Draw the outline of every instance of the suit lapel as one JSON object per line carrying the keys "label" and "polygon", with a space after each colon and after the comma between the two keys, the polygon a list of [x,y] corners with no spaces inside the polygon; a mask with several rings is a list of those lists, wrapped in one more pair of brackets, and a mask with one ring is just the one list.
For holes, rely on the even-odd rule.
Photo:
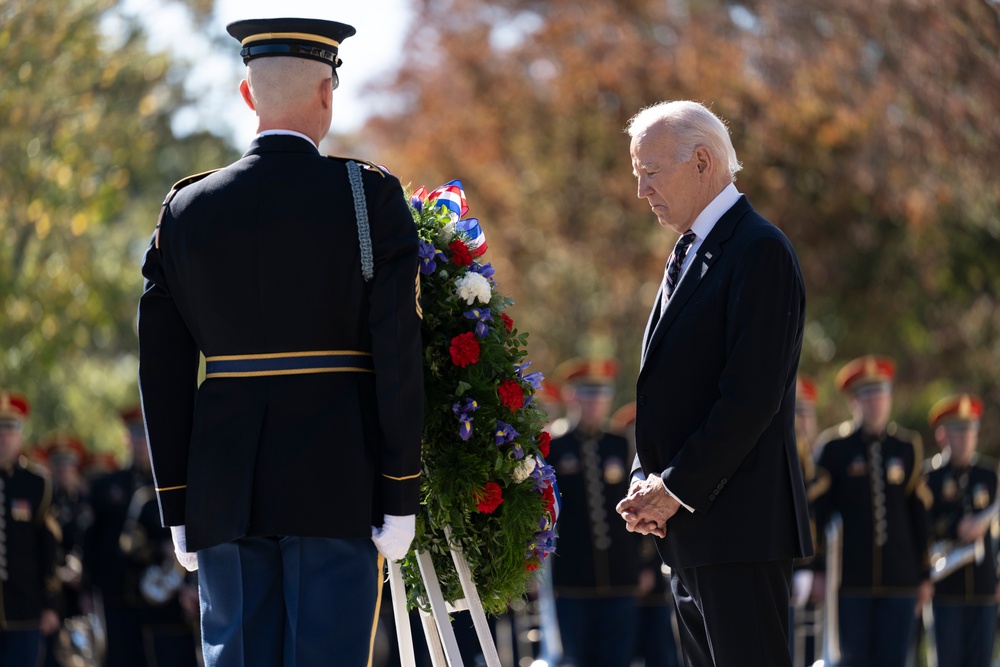
{"label": "suit lapel", "polygon": [[653,308],[648,319],[642,340],[642,354],[641,356],[640,369],[645,361],[647,351],[651,341],[651,337],[660,316],[660,312],[661,297],[663,286],[662,282],[659,290],[658,290]]}
{"label": "suit lapel", "polygon": [[[659,310],[659,293],[644,336],[644,350],[640,370],[650,352],[655,348],[690,298],[696,291],[711,268],[717,263],[723,252],[723,245],[732,235],[738,222],[751,208],[745,196],[741,196],[739,200],[721,217],[697,251],[691,263],[668,302],[665,311],[657,317]],[[649,332],[649,327],[653,328],[651,336]]]}

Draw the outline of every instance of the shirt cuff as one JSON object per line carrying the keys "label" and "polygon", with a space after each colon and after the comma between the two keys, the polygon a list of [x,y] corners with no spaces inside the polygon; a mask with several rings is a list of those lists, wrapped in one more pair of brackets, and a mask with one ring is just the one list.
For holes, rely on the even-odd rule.
{"label": "shirt cuff", "polygon": [[680,503],[681,506],[691,513],[694,513],[694,508],[686,504],[675,494],[668,488],[664,486],[665,489],[668,494]]}

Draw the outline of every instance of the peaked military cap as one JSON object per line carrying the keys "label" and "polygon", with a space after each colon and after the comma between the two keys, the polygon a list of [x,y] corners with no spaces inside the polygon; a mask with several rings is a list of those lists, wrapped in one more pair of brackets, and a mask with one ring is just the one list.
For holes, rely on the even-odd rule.
{"label": "peaked military cap", "polygon": [[796,384],[796,402],[805,404],[816,405],[818,394],[818,388],[815,380],[808,376],[798,374]]}
{"label": "peaked military cap", "polygon": [[929,413],[928,420],[932,428],[944,424],[953,424],[959,426],[967,426],[980,421],[983,411],[983,402],[979,397],[971,394],[959,394],[943,398],[933,405]]}
{"label": "peaked military cap", "polygon": [[7,425],[19,426],[27,416],[30,410],[30,404],[24,396],[6,391],[0,390],[0,421]]}
{"label": "peaked military cap", "polygon": [[[227,32],[241,43],[242,48],[240,53],[245,64],[256,58],[281,56],[305,58],[327,63],[335,70],[343,63],[338,55],[340,44],[343,40],[355,34],[356,30],[353,26],[328,20],[297,18],[271,18],[267,19],[250,19],[233,22],[227,25]],[[336,71],[333,82],[337,82]]]}
{"label": "peaked military cap", "polygon": [[844,366],[838,373],[836,377],[836,384],[839,391],[846,393],[853,393],[873,387],[888,386],[894,378],[895,372],[895,363],[891,358],[877,355],[867,355],[853,360]]}

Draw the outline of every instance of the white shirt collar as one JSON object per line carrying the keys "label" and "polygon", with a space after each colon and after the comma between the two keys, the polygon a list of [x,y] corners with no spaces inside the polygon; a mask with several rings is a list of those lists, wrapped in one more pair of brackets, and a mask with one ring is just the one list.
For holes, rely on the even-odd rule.
{"label": "white shirt collar", "polygon": [[718,221],[739,199],[741,195],[734,183],[730,183],[706,206],[696,219],[691,228],[699,241],[705,240]]}
{"label": "white shirt collar", "polygon": [[271,129],[269,130],[265,130],[258,133],[257,137],[260,137],[276,135],[289,135],[299,137],[306,140],[319,150],[317,144],[309,137],[297,131],[280,129]]}
{"label": "white shirt collar", "polygon": [[702,243],[714,228],[718,221],[742,196],[734,184],[730,183],[709,203],[697,217],[690,230],[695,233],[695,239],[690,245],[681,267],[681,278],[686,273]]}

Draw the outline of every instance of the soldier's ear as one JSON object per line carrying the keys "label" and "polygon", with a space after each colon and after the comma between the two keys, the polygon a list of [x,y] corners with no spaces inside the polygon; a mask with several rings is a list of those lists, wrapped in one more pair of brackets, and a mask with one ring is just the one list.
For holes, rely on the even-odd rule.
{"label": "soldier's ear", "polygon": [[331,84],[331,78],[328,77],[323,80],[320,85],[320,95],[324,110],[329,109],[332,104],[332,99],[333,87]]}
{"label": "soldier's ear", "polygon": [[252,110],[256,111],[255,105],[252,98],[247,80],[245,79],[240,82],[239,91],[246,105]]}

